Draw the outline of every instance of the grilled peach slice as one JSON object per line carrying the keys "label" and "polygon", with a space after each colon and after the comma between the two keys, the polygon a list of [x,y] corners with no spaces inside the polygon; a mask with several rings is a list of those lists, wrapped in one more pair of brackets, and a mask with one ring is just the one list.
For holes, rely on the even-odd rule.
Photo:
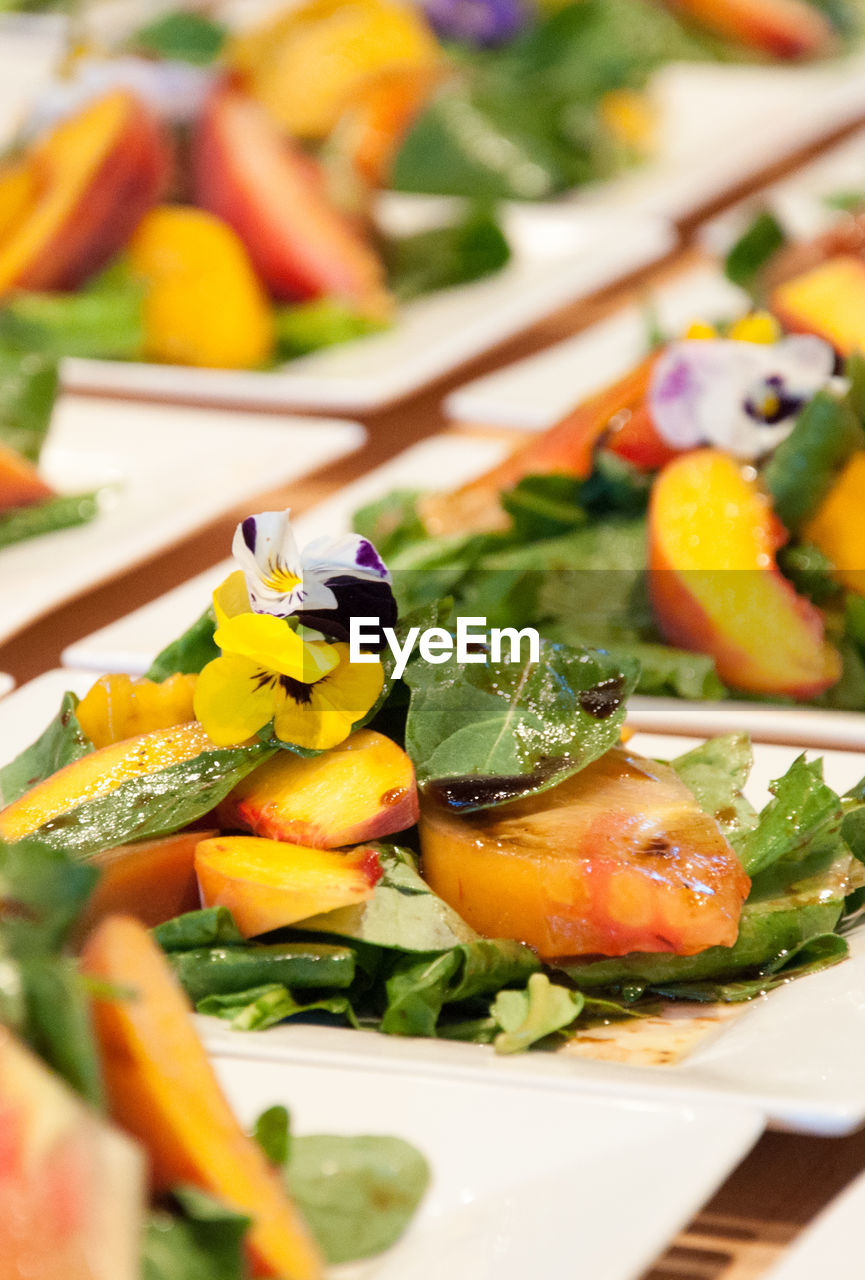
{"label": "grilled peach slice", "polygon": [[635,951],[691,955],[714,945],[731,946],[737,938],[739,915],[751,883],[719,829],[671,769],[617,747],[579,773],[538,796],[497,808],[462,815],[423,797],[420,824],[423,873],[433,889],[483,936],[516,939],[533,947],[544,960],[590,954],[616,956]]}
{"label": "grilled peach slice", "polygon": [[0,1028],[0,1227],[0,1280],[135,1280],[140,1274],[140,1245],[144,1211],[145,1171],[143,1155],[134,1144],[91,1109],[6,1029]]}
{"label": "grilled peach slice", "polygon": [[834,566],[834,575],[841,584],[861,595],[865,595],[865,527],[861,515],[865,507],[865,452],[859,451],[852,455],[830,491],[804,527],[803,536],[806,541],[814,544],[827,556]]}
{"label": "grilled peach slice", "polygon": [[[87,105],[77,114],[63,121],[34,145],[23,163],[17,160],[14,175],[0,169],[0,203],[5,186],[8,203],[15,195],[16,206],[0,216],[0,296],[15,287],[29,289],[73,289],[103,265],[125,244],[141,217],[156,203],[167,183],[170,167],[170,153],[159,126],[142,102],[126,91],[115,91]],[[30,182],[20,177],[25,170]]]}
{"label": "grilled peach slice", "polygon": [[371,314],[383,315],[388,309],[383,266],[377,254],[331,204],[314,161],[284,140],[261,107],[231,89],[221,89],[211,97],[198,128],[194,149],[194,184],[197,203],[229,224],[243,241],[261,280],[276,299],[303,299],[327,296],[340,298]]}
{"label": "grilled peach slice", "polygon": [[105,920],[89,938],[82,954],[83,972],[119,989],[124,995],[96,997],[93,1004],[95,1029],[99,1043],[110,1110],[114,1119],[138,1138],[150,1155],[153,1183],[160,1191],[182,1183],[196,1185],[252,1219],[247,1243],[257,1272],[295,1280],[318,1280],[323,1271],[318,1251],[275,1170],[271,1169],[260,1146],[242,1132],[220,1088],[213,1069],[193,1027],[188,1004],[159,949],[144,926],[129,917],[117,916]]}
{"label": "grilled peach slice", "polygon": [[32,833],[45,824],[84,803],[108,795],[126,781],[194,758],[215,747],[197,721],[132,737],[81,757],[30,789],[0,812],[0,839],[13,842]]}
{"label": "grilled peach slice", "polygon": [[413,826],[417,819],[417,792],[413,765],[404,751],[395,742],[372,730],[359,730],[334,749],[314,758],[302,758],[286,752],[279,753],[242,780],[218,809],[222,827],[240,827],[263,837],[321,849],[331,849],[384,837]]}
{"label": "grilled peach slice", "polygon": [[778,284],[772,292],[771,301],[773,311],[787,328],[798,332],[813,333],[827,340],[844,356],[856,350],[865,351],[865,260],[851,254],[842,254],[818,264]]}
{"label": "grilled peach slice", "polygon": [[15,450],[0,444],[0,512],[12,508],[31,505],[52,496],[54,491],[40,476],[35,466]]}
{"label": "grilled peach slice", "polygon": [[82,730],[97,749],[140,734],[183,724],[194,720],[192,703],[196,677],[177,673],[159,683],[143,677],[136,678],[123,674],[110,674],[99,678],[78,705],[76,715]]}
{"label": "grilled peach slice", "polygon": [[244,936],[252,937],[337,908],[355,905],[370,898],[382,873],[376,849],[362,846],[345,852],[311,848],[255,837],[216,837],[199,842],[195,852],[195,867],[203,906],[227,906]]}
{"label": "grilled peach slice", "polygon": [[798,59],[817,56],[829,51],[835,41],[832,25],[816,6],[801,0],[669,0],[671,8],[699,22],[716,33],[780,59]]}
{"label": "grilled peach slice", "polygon": [[664,636],[672,645],[713,656],[720,677],[730,686],[758,693],[780,694],[807,699],[832,686],[841,676],[839,652],[825,640],[823,617],[811,603],[800,596],[776,568],[775,552],[787,537],[772,511],[769,501],[729,455],[708,448],[689,453],[665,467],[654,484],[649,515],[650,592],[655,616]]}

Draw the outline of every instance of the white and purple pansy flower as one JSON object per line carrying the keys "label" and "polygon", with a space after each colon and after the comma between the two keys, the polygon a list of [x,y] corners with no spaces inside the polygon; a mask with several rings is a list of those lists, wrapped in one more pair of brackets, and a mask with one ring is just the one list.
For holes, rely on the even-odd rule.
{"label": "white and purple pansy flower", "polygon": [[687,340],[672,343],[659,358],[653,372],[649,401],[654,428],[674,448],[684,450],[708,444],[716,446],[743,460],[755,460],[772,450],[790,433],[800,409],[833,380],[836,356],[830,344],[813,335],[794,335],[768,345],[727,339]]}
{"label": "white and purple pansy flower", "polygon": [[348,640],[351,617],[378,618],[380,627],[394,627],[398,615],[389,571],[371,542],[357,534],[346,534],[335,538],[319,537],[299,550],[291,525],[289,510],[278,512],[266,512],[245,518],[236,528],[232,548],[233,555],[243,572],[252,612],[283,618],[297,616],[303,625],[336,640]]}

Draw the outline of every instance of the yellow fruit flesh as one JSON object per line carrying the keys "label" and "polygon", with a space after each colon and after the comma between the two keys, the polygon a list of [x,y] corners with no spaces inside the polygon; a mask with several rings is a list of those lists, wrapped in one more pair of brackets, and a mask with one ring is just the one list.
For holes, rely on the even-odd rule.
{"label": "yellow fruit flesh", "polygon": [[785,323],[798,330],[816,333],[828,340],[843,356],[857,350],[865,351],[865,264],[859,257],[843,255],[822,263],[816,267],[779,285],[772,294],[772,308]]}
{"label": "yellow fruit flesh", "polygon": [[865,595],[865,495],[865,451],[852,456],[829,493],[803,530],[803,539],[817,546],[827,556],[834,566],[836,579],[845,586],[861,595]]}
{"label": "yellow fruit flesh", "polygon": [[83,731],[97,749],[140,734],[187,723],[194,719],[192,702],[196,679],[194,675],[175,674],[161,683],[144,678],[134,678],[120,673],[100,677],[76,708],[76,715]]}

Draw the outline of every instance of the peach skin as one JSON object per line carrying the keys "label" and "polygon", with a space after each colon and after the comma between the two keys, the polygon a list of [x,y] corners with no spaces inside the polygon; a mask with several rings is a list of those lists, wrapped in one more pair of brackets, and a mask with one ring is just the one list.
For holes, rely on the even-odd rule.
{"label": "peach skin", "polygon": [[382,873],[376,849],[362,846],[346,851],[316,849],[252,836],[220,836],[199,842],[195,852],[195,867],[203,906],[227,906],[244,937],[252,937],[342,907],[355,905],[370,898]]}
{"label": "peach skin", "polygon": [[829,19],[817,7],[802,0],[668,0],[670,7],[720,35],[780,59],[799,59],[818,56],[829,52],[837,41]]}
{"label": "peach skin", "polygon": [[216,749],[199,723],[192,722],[128,738],[81,757],[31,788],[0,812],[0,839],[14,842],[32,833],[46,823],[88,801],[106,796],[126,781],[194,758],[206,751]]}
{"label": "peach skin", "polygon": [[811,603],[798,595],[776,567],[775,552],[787,537],[765,496],[727,453],[704,448],[685,455],[668,465],[655,481],[649,509],[649,588],[656,621],[669,644],[712,656],[722,679],[730,686],[757,693],[780,694],[807,700],[831,686],[840,678],[841,664],[837,650],[825,640],[823,617]]}
{"label": "peach skin", "polygon": [[0,511],[33,504],[53,496],[54,490],[42,479],[34,465],[16,451],[0,443]]}
{"label": "peach skin", "polygon": [[[0,239],[0,296],[12,289],[74,289],[107,262],[126,243],[139,220],[157,202],[167,184],[171,165],[170,150],[158,124],[141,102],[128,92],[116,91],[88,104],[77,114],[60,122],[51,132],[35,143],[24,159],[34,178],[27,194],[19,195],[18,214],[2,216]],[[4,184],[9,188],[9,174],[0,169],[0,197]]]}
{"label": "peach skin", "polygon": [[800,274],[788,278],[774,288],[771,297],[772,310],[785,327],[796,332],[813,333],[827,340],[844,356],[855,350],[865,351],[865,260],[848,253],[827,259]]}
{"label": "peach skin", "polygon": [[258,275],[274,298],[292,300],[330,296],[340,298],[372,316],[385,318],[390,308],[381,260],[353,226],[334,208],[325,191],[323,178],[314,161],[283,138],[262,108],[233,89],[220,89],[210,98],[198,128],[193,149],[193,181],[197,203],[229,224],[243,241]]}
{"label": "peach skin", "polygon": [[711,946],[732,946],[738,935],[738,920],[751,883],[714,820],[701,809],[691,793],[670,768],[617,747],[580,772],[536,797],[478,813],[460,814],[424,797],[420,823],[423,874],[433,889],[475,929],[487,937],[512,938],[529,944],[546,960],[589,954],[616,956],[635,951],[692,955]]}
{"label": "peach skin", "polygon": [[93,1014],[111,1116],[141,1142],[150,1155],[152,1180],[157,1191],[184,1183],[197,1186],[253,1220],[246,1240],[256,1272],[286,1280],[319,1280],[324,1271],[318,1250],[284,1186],[257,1143],[243,1133],[220,1088],[209,1059],[193,1027],[188,1004],[165,959],[145,927],[131,918],[116,915],[103,921],[87,941],[81,956],[82,973],[131,995],[95,997]]}
{"label": "peach skin", "polygon": [[317,757],[305,758],[281,751],[243,779],[220,806],[217,815],[223,828],[240,827],[260,836],[321,849],[331,849],[381,838],[412,827],[417,819],[417,791],[413,765],[404,751],[395,742],[372,730],[360,730],[336,747]]}

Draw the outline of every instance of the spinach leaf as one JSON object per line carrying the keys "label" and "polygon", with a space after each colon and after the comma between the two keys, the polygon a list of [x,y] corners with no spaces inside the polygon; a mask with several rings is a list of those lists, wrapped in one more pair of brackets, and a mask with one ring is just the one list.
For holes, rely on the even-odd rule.
{"label": "spinach leaf", "polygon": [[197,65],[207,65],[214,62],[222,50],[228,37],[228,28],[203,14],[181,10],[166,13],[138,30],[129,41],[130,47],[141,54],[162,59],[185,61]]}
{"label": "spinach leaf", "polygon": [[433,892],[419,874],[414,856],[408,850],[398,847],[379,846],[379,860],[384,872],[371,898],[360,904],[335,910],[297,923],[294,928],[337,936],[392,950],[407,952],[438,952],[478,941],[478,936],[457,913]]}
{"label": "spinach leaf", "polygon": [[479,939],[475,942],[460,945],[444,953],[418,956],[407,955],[398,960],[386,982],[387,1005],[379,1028],[386,1034],[434,1037],[439,1017],[444,1006],[482,995],[496,993],[510,984],[523,981],[541,967],[536,955],[523,944],[507,940]]}
{"label": "spinach leaf", "polygon": [[767,211],[761,211],[728,252],[725,262],[725,274],[735,284],[748,291],[754,289],[761,271],[776,252],[782,248],[787,240],[786,233],[775,215]]}
{"label": "spinach leaf", "polygon": [[11,349],[40,353],[53,359],[65,356],[101,359],[140,359],[144,348],[143,304],[145,287],[121,261],[74,293],[49,293],[21,292],[4,301],[0,314],[0,342]]}
{"label": "spinach leaf", "polygon": [[159,1210],[151,1214],[145,1229],[141,1259],[142,1280],[243,1280],[247,1274],[244,1241],[251,1220],[195,1188],[178,1186],[174,1191],[177,1211]]}
{"label": "spinach leaf", "polygon": [[798,543],[782,547],[778,554],[778,564],[781,570],[794,586],[798,594],[803,595],[818,605],[825,605],[839,594],[840,588],[834,577],[834,566],[827,556],[812,543]]}
{"label": "spinach leaf", "polygon": [[461,220],[449,226],[438,227],[394,240],[386,246],[385,259],[388,269],[390,287],[399,301],[404,303],[429,293],[477,280],[501,270],[510,259],[510,248],[498,220],[483,208],[470,212]]}
{"label": "spinach leaf", "polygon": [[272,754],[272,749],[260,745],[204,751],[191,759],[126,780],[106,795],[85,801],[43,824],[34,834],[47,845],[66,850],[75,858],[83,858],[116,845],[173,833],[197,820],[214,808],[243,777]]}
{"label": "spinach leaf", "polygon": [[850,951],[845,939],[834,932],[814,936],[790,952],[784,952],[764,967],[762,973],[756,977],[734,981],[684,982],[653,987],[657,994],[668,998],[707,1002],[736,1003],[749,1001],[793,980],[821,971],[847,958]]}
{"label": "spinach leaf", "polygon": [[50,424],[59,384],[58,363],[56,359],[31,351],[11,351],[0,346],[0,442],[33,463],[38,461]]}
{"label": "spinach leaf", "polygon": [[75,713],[79,700],[71,691],[64,695],[58,714],[36,741],[0,770],[0,808],[5,807],[37,783],[44,780],[69,763],[94,750],[79,724]]}
{"label": "spinach leaf", "polygon": [[220,652],[213,639],[216,626],[213,610],[210,605],[199,618],[180,636],[163,649],[154,659],[146,674],[149,679],[160,682],[176,673],[189,674],[198,674],[207,663],[219,656]]}
{"label": "spinach leaf", "polygon": [[758,821],[757,813],[742,793],[752,768],[753,754],[749,737],[745,734],[733,734],[710,740],[671,761],[670,765],[694,795],[701,808],[717,821],[728,838],[738,832],[752,829]]}
{"label": "spinach leaf", "polygon": [[204,947],[217,946],[245,945],[246,940],[239,930],[230,911],[225,907],[219,906],[186,913],[160,924],[153,931],[154,938],[164,951],[168,953],[193,950]]}
{"label": "spinach leaf", "polygon": [[197,1002],[196,1011],[201,1014],[219,1017],[227,1021],[235,1031],[256,1031],[263,1030],[296,1016],[317,1013],[331,1014],[357,1026],[349,998],[343,995],[329,996],[306,1002],[298,1002],[287,987],[280,983],[271,983],[241,991],[207,996]]}
{"label": "spinach leaf", "polygon": [[771,497],[777,515],[787,529],[795,534],[819,506],[835,482],[839,472],[854,452],[865,448],[865,432],[846,399],[839,399],[828,391],[820,391],[802,410],[790,435],[778,446],[763,472],[763,479]]}
{"label": "spinach leaf", "polygon": [[368,1135],[360,1136],[307,1135],[294,1137],[286,1175],[287,1185],[330,1265],[375,1256],[395,1243],[413,1217],[428,1187],[430,1174],[427,1163],[418,1150],[400,1138]]}
{"label": "spinach leaf", "polygon": [[209,996],[243,993],[246,1004],[251,989],[277,985],[309,989],[348,988],[355,978],[355,952],[348,947],[303,941],[299,942],[251,943],[243,946],[209,947],[169,952],[168,956],[172,969],[192,1002],[196,1004]]}
{"label": "spinach leaf", "polygon": [[270,1164],[278,1168],[287,1164],[290,1157],[291,1147],[290,1114],[284,1106],[275,1105],[262,1112],[256,1121],[252,1135],[265,1154]]}
{"label": "spinach leaf", "polygon": [[581,503],[583,482],[570,476],[556,473],[551,475],[531,475],[523,478],[516,486],[501,496],[502,507],[512,519],[512,536],[519,543],[557,537],[585,524],[587,517]]}
{"label": "spinach leaf", "polygon": [[28,506],[10,509],[0,513],[0,550],[20,542],[84,524],[94,519],[98,511],[97,498],[92,494],[82,494],[66,495],[62,494],[49,497]]}
{"label": "spinach leaf", "polygon": [[580,992],[552,983],[544,973],[537,973],[530,976],[525,990],[501,990],[491,1006],[491,1013],[502,1029],[493,1042],[497,1053],[502,1054],[524,1051],[538,1041],[573,1024],[582,1011],[586,999]]}
{"label": "spinach leaf", "polygon": [[540,661],[522,660],[462,664],[454,654],[440,665],[416,663],[405,672],[411,698],[406,729],[406,749],[415,764],[419,782],[428,787],[433,783],[443,799],[466,810],[478,809],[543,790],[596,760],[618,741],[627,697],[637,683],[636,665],[615,663],[606,654],[540,641]]}

